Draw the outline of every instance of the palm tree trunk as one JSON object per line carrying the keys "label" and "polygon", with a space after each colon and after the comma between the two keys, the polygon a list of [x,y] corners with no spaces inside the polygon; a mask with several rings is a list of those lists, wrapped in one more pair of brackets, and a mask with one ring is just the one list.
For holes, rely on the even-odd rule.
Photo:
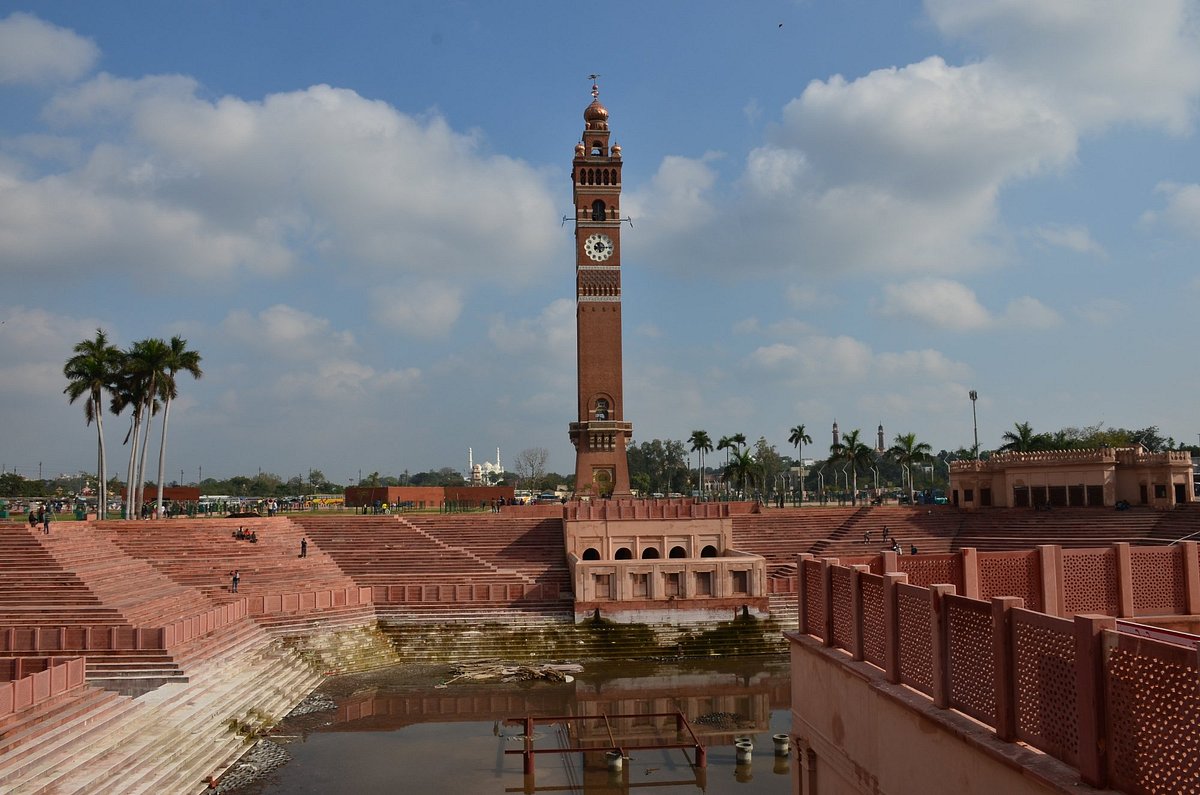
{"label": "palm tree trunk", "polygon": [[98,436],[98,485],[97,494],[98,500],[97,519],[104,519],[105,511],[107,497],[106,478],[106,455],[102,422],[103,408],[102,401],[97,398],[94,410]]}
{"label": "palm tree trunk", "polygon": [[147,415],[143,435],[141,441],[141,452],[140,450],[138,469],[139,477],[137,483],[137,500],[139,511],[144,501],[144,476],[148,451],[149,439],[151,435],[153,416],[152,404],[147,407]]}
{"label": "palm tree trunk", "polygon": [[139,403],[134,409],[131,421],[132,425],[129,439],[130,449],[127,473],[127,481],[124,510],[125,518],[130,519],[136,518],[131,507],[135,497],[134,486],[136,475],[135,469],[137,446],[140,422],[141,407]]}
{"label": "palm tree trunk", "polygon": [[852,506],[856,506],[857,492],[857,471],[856,467],[852,467]]}
{"label": "palm tree trunk", "polygon": [[157,484],[157,492],[156,507],[157,515],[161,518],[163,510],[165,451],[169,413],[171,402],[169,394],[164,401],[164,410],[159,452],[158,461]]}
{"label": "palm tree trunk", "polygon": [[797,448],[799,463],[800,474],[799,489],[799,504],[802,506],[804,498],[804,470],[802,450],[802,443],[798,443]]}

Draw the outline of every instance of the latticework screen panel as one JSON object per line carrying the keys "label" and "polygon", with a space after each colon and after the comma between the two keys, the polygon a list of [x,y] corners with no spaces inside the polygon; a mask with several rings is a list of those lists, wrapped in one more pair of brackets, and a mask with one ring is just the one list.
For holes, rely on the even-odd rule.
{"label": "latticework screen panel", "polygon": [[948,594],[945,599],[947,617],[950,706],[990,725],[995,725],[995,690],[994,677],[995,667],[991,607],[989,603]]}
{"label": "latticework screen panel", "polygon": [[882,668],[886,668],[885,647],[884,581],[882,577],[862,572],[859,578],[862,612],[862,624],[864,660]]}
{"label": "latticework screen panel", "polygon": [[1039,553],[1034,549],[1020,552],[983,552],[978,554],[980,599],[988,601],[997,596],[1010,596],[1023,598],[1025,607],[1040,611],[1044,603],[1042,595],[1040,563]]}
{"label": "latticework screen panel", "polygon": [[1177,546],[1163,549],[1131,548],[1131,574],[1135,612],[1139,615],[1173,615],[1187,612],[1184,556],[1182,547]]}
{"label": "latticework screen panel", "polygon": [[1200,679],[1195,649],[1119,634],[1116,644],[1107,652],[1107,722],[1110,786],[1125,792],[1155,794],[1200,792]]}
{"label": "latticework screen panel", "polygon": [[1017,737],[1071,765],[1077,764],[1079,739],[1077,730],[1076,647],[1072,621],[1025,610],[1012,610],[1014,642],[1014,663]]}
{"label": "latticework screen panel", "polygon": [[1118,614],[1118,587],[1115,552],[1111,549],[1071,549],[1062,551],[1064,611],[1067,616],[1082,613],[1096,613],[1113,616]]}
{"label": "latticework screen panel", "polygon": [[851,603],[852,570],[843,566],[833,566],[831,571],[833,626],[833,644],[844,649],[852,649],[854,615]]}
{"label": "latticework screen panel", "polygon": [[952,554],[929,554],[931,555],[903,556],[898,557],[898,569],[908,575],[908,582],[913,585],[924,587],[934,584],[953,584],[961,594],[963,587],[960,556]]}
{"label": "latticework screen panel", "polygon": [[900,583],[897,587],[897,605],[899,617],[901,683],[932,696],[933,682],[932,615],[929,598],[929,593],[925,588]]}
{"label": "latticework screen panel", "polygon": [[824,592],[822,580],[822,563],[805,559],[802,564],[805,593],[805,618],[808,634],[823,639],[825,635],[824,618]]}

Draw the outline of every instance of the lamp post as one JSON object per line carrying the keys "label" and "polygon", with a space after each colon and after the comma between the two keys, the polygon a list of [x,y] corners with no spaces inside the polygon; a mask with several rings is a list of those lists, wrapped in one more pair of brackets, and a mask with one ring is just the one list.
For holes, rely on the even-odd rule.
{"label": "lamp post", "polygon": [[977,424],[976,402],[978,398],[977,390],[969,390],[969,397],[972,403],[973,426],[974,436],[974,455],[977,460],[979,456],[979,448]]}

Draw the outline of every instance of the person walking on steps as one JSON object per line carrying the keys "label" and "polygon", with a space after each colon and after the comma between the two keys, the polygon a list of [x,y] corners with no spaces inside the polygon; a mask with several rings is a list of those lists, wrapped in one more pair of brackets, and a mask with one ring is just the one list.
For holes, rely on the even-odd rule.
{"label": "person walking on steps", "polygon": [[240,578],[239,570],[235,569],[230,573],[231,579],[231,593],[238,593],[238,589]]}
{"label": "person walking on steps", "polygon": [[308,544],[306,538],[302,538],[300,544],[300,558],[307,558],[307,550]]}

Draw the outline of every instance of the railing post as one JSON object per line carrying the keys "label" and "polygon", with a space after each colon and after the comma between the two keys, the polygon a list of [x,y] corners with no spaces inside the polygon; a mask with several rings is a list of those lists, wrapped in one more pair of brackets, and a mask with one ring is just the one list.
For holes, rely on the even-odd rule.
{"label": "railing post", "polygon": [[885,574],[899,572],[898,559],[897,553],[891,550],[885,550],[879,553],[882,557],[882,572]]}
{"label": "railing post", "polygon": [[801,553],[796,556],[797,580],[798,634],[811,634],[806,619],[807,597],[807,591],[805,583],[805,571],[804,562],[813,559],[813,555],[808,553]]}
{"label": "railing post", "polygon": [[830,647],[835,646],[834,633],[834,612],[833,608],[832,567],[838,564],[838,558],[823,558],[821,569],[823,603],[823,608],[821,625],[823,629],[823,641],[825,646]]}
{"label": "railing post", "polygon": [[1012,609],[1024,607],[1024,600],[1016,597],[996,597],[991,600],[993,637],[995,708],[995,729],[998,739],[1012,743],[1017,737],[1016,713],[1015,646],[1012,619]]}
{"label": "railing post", "polygon": [[1116,559],[1116,567],[1118,602],[1118,616],[1124,618],[1133,618],[1135,613],[1130,544],[1124,541],[1112,544]]}
{"label": "railing post", "polygon": [[979,559],[977,549],[968,547],[960,549],[959,563],[961,567],[963,586],[963,595],[975,599],[979,599]]}
{"label": "railing post", "polygon": [[907,575],[902,573],[889,573],[884,575],[883,607],[884,617],[885,674],[890,683],[899,684],[901,680],[900,659],[900,638],[897,584],[907,582]]}
{"label": "railing post", "polygon": [[1195,615],[1200,614],[1200,545],[1193,541],[1186,541],[1181,543],[1182,551],[1182,563],[1184,572],[1186,603],[1186,608],[1189,615]]}
{"label": "railing post", "polygon": [[1103,634],[1105,630],[1116,630],[1116,620],[1108,616],[1081,614],[1074,618],[1076,647],[1077,727],[1079,742],[1079,768],[1082,780],[1089,785],[1101,788],[1107,787],[1107,763],[1106,712],[1104,686],[1104,653]]}
{"label": "railing post", "polygon": [[869,574],[869,566],[858,564],[851,566],[850,596],[851,626],[850,652],[854,661],[861,661],[865,658],[861,586],[861,576],[864,572]]}
{"label": "railing post", "polygon": [[1039,555],[1041,586],[1043,603],[1041,612],[1049,615],[1063,617],[1063,578],[1062,547],[1057,545],[1037,545]]}
{"label": "railing post", "polygon": [[931,617],[931,647],[932,695],[934,705],[941,709],[949,709],[950,699],[948,647],[948,626],[947,611],[944,596],[955,594],[955,586],[951,584],[931,584],[928,589],[929,593]]}

